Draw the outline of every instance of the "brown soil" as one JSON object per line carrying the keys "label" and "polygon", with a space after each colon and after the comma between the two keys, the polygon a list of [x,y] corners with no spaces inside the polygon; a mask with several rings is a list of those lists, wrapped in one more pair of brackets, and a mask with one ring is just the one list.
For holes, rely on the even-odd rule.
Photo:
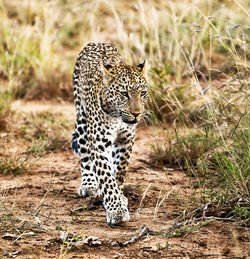
{"label": "brown soil", "polygon": [[[16,175],[0,175],[1,193],[0,210],[2,222],[0,224],[0,258],[106,258],[207,258],[247,258],[250,254],[248,249],[249,239],[247,229],[234,222],[213,221],[202,227],[198,227],[192,231],[185,231],[179,235],[165,237],[161,234],[155,235],[150,234],[142,237],[134,243],[124,247],[121,244],[140,232],[141,228],[144,223],[150,230],[159,231],[172,227],[175,221],[183,222],[183,217],[179,217],[185,211],[191,211],[195,209],[195,203],[191,201],[195,191],[191,187],[189,178],[183,172],[156,169],[149,166],[150,145],[156,141],[157,129],[142,126],[138,129],[136,142],[129,169],[126,187],[126,194],[129,200],[130,221],[112,228],[106,224],[105,211],[99,202],[77,196],[77,190],[80,183],[79,160],[70,150],[50,152],[43,156],[32,160],[33,165],[27,173]],[[20,114],[39,111],[63,112],[66,116],[74,121],[74,106],[70,104],[55,104],[28,103],[16,102],[13,106]],[[63,244],[59,237],[64,231],[81,237],[94,236],[101,240],[101,245],[85,244],[67,249],[70,239]],[[17,155],[22,148],[17,141],[15,143]],[[12,139],[11,144],[17,138],[14,134],[7,134]],[[166,196],[158,211],[156,205]],[[3,236],[7,234],[15,234],[15,237]],[[0,141],[6,136],[2,131]]]}

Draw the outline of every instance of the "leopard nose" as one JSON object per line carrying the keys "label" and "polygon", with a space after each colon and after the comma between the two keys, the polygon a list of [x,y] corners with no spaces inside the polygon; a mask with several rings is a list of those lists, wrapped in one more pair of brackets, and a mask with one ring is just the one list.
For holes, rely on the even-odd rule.
{"label": "leopard nose", "polygon": [[137,117],[142,113],[138,112],[132,112],[132,114],[136,117]]}

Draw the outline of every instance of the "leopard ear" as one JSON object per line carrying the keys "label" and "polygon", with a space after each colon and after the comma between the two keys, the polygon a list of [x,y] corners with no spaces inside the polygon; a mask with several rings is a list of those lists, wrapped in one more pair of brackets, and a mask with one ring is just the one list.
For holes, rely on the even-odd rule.
{"label": "leopard ear", "polygon": [[144,75],[146,75],[146,69],[147,71],[146,66],[147,68],[146,64],[146,60],[145,59],[142,63],[137,66],[137,69]]}
{"label": "leopard ear", "polygon": [[103,62],[102,67],[102,68],[104,75],[109,75],[107,76],[115,77],[116,73],[114,68],[115,67],[109,64],[104,64]]}

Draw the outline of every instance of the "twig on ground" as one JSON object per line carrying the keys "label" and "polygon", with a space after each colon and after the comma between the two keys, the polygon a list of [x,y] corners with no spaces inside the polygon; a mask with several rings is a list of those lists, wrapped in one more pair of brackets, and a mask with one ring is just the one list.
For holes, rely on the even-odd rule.
{"label": "twig on ground", "polygon": [[141,231],[135,236],[131,238],[127,241],[122,243],[118,243],[122,246],[127,246],[135,242],[140,238],[143,236],[147,235],[149,233],[149,229],[145,226],[147,225],[143,225],[141,228]]}
{"label": "twig on ground", "polygon": [[141,231],[135,236],[129,239],[128,241],[124,242],[118,242],[119,245],[123,247],[126,246],[128,246],[134,243],[139,239],[144,236],[148,234],[153,235],[161,235],[165,237],[170,232],[183,226],[185,224],[181,223],[177,223],[175,222],[172,226],[165,230],[157,231],[151,230],[144,225],[141,227]]}
{"label": "twig on ground", "polygon": [[165,230],[157,231],[151,230],[150,229],[148,233],[152,235],[160,235],[166,237],[168,234],[169,233],[185,225],[183,224],[185,223],[179,223],[175,222],[173,225]]}

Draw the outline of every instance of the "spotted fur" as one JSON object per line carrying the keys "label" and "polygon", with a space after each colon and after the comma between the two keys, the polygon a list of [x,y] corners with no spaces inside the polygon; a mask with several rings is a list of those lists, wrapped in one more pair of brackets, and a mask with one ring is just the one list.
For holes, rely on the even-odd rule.
{"label": "spotted fur", "polygon": [[136,67],[127,65],[122,60],[117,50],[113,45],[105,43],[89,43],[80,53],[76,62],[73,76],[74,96],[76,108],[76,118],[75,129],[72,136],[72,148],[74,152],[80,156],[82,180],[78,192],[82,196],[103,196],[103,204],[107,214],[107,222],[112,225],[121,222],[129,220],[128,202],[126,197],[122,194],[122,187],[126,174],[128,163],[134,142],[136,125],[143,115],[144,107],[148,97],[148,87],[144,76],[145,70],[145,62]]}

